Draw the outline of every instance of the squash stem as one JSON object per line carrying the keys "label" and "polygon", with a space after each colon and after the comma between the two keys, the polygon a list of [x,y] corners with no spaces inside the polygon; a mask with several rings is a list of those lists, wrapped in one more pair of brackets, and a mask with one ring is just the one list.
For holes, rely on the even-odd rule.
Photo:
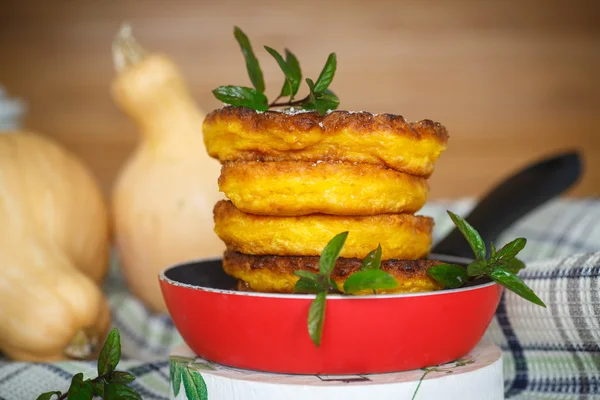
{"label": "squash stem", "polygon": [[146,50],[141,47],[133,36],[131,25],[124,23],[117,34],[112,44],[113,62],[117,71],[120,71],[128,67],[139,63],[147,54]]}
{"label": "squash stem", "polygon": [[93,336],[89,337],[87,333],[83,329],[79,329],[75,334],[70,342],[64,350],[65,355],[73,359],[86,359],[90,357],[95,351],[97,346],[97,338]]}

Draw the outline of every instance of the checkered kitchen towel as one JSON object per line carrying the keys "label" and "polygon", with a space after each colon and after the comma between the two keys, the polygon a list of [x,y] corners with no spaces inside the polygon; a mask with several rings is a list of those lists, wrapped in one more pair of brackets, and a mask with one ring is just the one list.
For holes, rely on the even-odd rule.
{"label": "checkered kitchen towel", "polygon": [[[518,236],[526,237],[529,243],[521,255],[529,266],[519,274],[547,304],[547,309],[535,306],[509,292],[505,292],[494,320],[486,333],[486,338],[500,345],[504,352],[504,365],[506,398],[518,400],[527,399],[600,399],[600,199],[585,199],[581,200],[563,200],[552,202],[511,227],[498,242],[499,246]],[[133,373],[137,378],[133,385],[145,399],[169,399],[168,355],[171,348],[182,341],[168,316],[151,315],[127,290],[115,267],[114,272],[104,285],[112,306],[114,324],[121,332],[123,357],[120,367]],[[35,399],[38,394],[50,390],[65,390],[75,372],[84,372],[85,377],[94,377],[95,362],[66,362],[47,364],[35,364],[0,361],[0,400]],[[435,242],[443,236],[454,226],[445,213],[447,208],[464,216],[472,206],[472,200],[430,203],[420,213],[436,218]]]}

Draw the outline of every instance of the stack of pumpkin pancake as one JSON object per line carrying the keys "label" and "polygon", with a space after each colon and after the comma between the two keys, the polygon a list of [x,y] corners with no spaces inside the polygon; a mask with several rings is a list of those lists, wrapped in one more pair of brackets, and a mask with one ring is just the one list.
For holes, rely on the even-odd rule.
{"label": "stack of pumpkin pancake", "polygon": [[433,221],[430,217],[414,215],[426,202],[429,190],[427,179],[433,171],[435,162],[446,147],[448,135],[444,127],[429,120],[409,124],[402,116],[361,112],[334,111],[322,116],[313,111],[274,111],[258,112],[249,108],[227,106],[207,114],[203,127],[204,141],[209,155],[223,163],[218,186],[229,200],[219,201],[214,208],[215,232],[227,246],[223,261],[224,272],[238,279],[240,290],[277,293],[291,293],[298,278],[293,272],[300,270],[318,272],[319,256],[329,241],[337,234],[348,231],[348,236],[331,276],[341,290],[346,277],[359,270],[363,258],[380,244],[382,248],[381,268],[396,279],[398,286],[378,293],[420,292],[441,289],[440,285],[427,275],[426,270],[437,262],[426,259],[432,244]]}

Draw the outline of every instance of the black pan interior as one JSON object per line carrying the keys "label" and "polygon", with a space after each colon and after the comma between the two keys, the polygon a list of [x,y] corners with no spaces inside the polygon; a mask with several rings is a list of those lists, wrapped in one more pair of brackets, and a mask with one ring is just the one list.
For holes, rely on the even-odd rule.
{"label": "black pan interior", "polygon": [[222,260],[216,260],[192,262],[176,266],[167,270],[164,274],[168,279],[184,284],[199,286],[216,289],[231,290],[235,288],[236,284],[236,279],[226,274],[222,267]]}
{"label": "black pan interior", "polygon": [[[185,284],[223,290],[235,290],[236,284],[236,279],[226,274],[222,267],[222,259],[193,262],[179,265],[169,269],[165,272],[165,276],[170,280]],[[486,277],[471,280],[463,287],[470,287],[488,283],[492,280]]]}

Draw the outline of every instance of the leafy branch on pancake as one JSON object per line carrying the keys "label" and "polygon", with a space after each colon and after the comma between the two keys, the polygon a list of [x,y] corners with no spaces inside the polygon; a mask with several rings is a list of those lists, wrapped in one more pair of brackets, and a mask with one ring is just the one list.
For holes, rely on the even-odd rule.
{"label": "leafy branch on pancake", "polygon": [[496,250],[494,243],[490,243],[490,257],[486,258],[487,250],[484,242],[479,233],[466,221],[451,211],[447,211],[452,220],[469,244],[475,256],[475,260],[468,265],[466,269],[460,266],[452,264],[439,264],[428,269],[427,273],[434,279],[448,288],[455,288],[463,286],[470,279],[475,279],[479,277],[486,276],[522,297],[539,306],[546,307],[544,303],[517,275],[518,271],[525,268],[525,264],[515,257],[526,245],[526,238],[518,238],[503,246],[500,250]]}
{"label": "leafy branch on pancake", "polygon": [[[264,111],[274,107],[294,107],[298,109],[315,110],[321,115],[326,114],[328,110],[335,110],[339,105],[339,98],[328,88],[334,77],[337,65],[336,53],[330,54],[317,80],[305,79],[309,89],[309,95],[299,100],[295,100],[301,84],[302,78],[301,68],[297,57],[289,50],[285,48],[285,58],[272,47],[263,46],[276,61],[284,74],[285,80],[280,93],[274,101],[270,102],[265,94],[265,86],[263,74],[248,37],[237,25],[234,29],[234,36],[240,46],[245,60],[246,66],[253,88],[229,85],[220,86],[212,91],[215,97],[227,104],[235,106],[252,108],[258,111]],[[290,97],[287,101],[278,102],[284,97]]]}
{"label": "leafy branch on pancake", "polygon": [[371,251],[365,258],[362,263],[359,271],[356,272],[349,276],[344,283],[344,293],[356,293],[364,290],[371,289],[373,294],[377,294],[377,289],[392,289],[397,287],[398,285],[395,279],[389,274],[380,269],[381,265],[382,251],[381,244],[376,249]]}
{"label": "leafy branch on pancake", "polygon": [[[331,239],[322,252],[319,261],[319,273],[302,270],[293,272],[300,278],[294,288],[294,293],[309,293],[317,295],[311,304],[308,316],[308,333],[315,346],[320,347],[326,308],[326,297],[328,293],[341,294],[353,294],[366,290],[372,290],[375,295],[379,289],[392,289],[397,287],[398,283],[393,277],[380,269],[382,254],[382,250],[380,245],[369,253],[363,260],[359,271],[352,274],[345,280],[342,292],[331,277],[336,262],[348,236],[348,232],[342,232]],[[459,288],[471,280],[486,276],[522,297],[542,307],[546,307],[542,300],[517,276],[518,271],[525,268],[525,264],[515,257],[526,246],[526,239],[518,238],[507,244],[498,251],[491,242],[491,255],[486,259],[486,247],[479,233],[466,221],[451,211],[447,211],[454,223],[469,243],[475,255],[475,260],[465,268],[454,264],[437,264],[427,269],[427,274],[446,288]]]}
{"label": "leafy branch on pancake", "polygon": [[[294,293],[313,293],[317,295],[311,304],[308,317],[308,330],[310,338],[316,346],[320,346],[325,316],[326,304],[326,294],[331,293],[342,294],[335,281],[330,277],[349,232],[342,232],[331,239],[322,252],[319,261],[319,274],[303,270],[295,271],[295,275],[300,277],[294,288]],[[377,289],[391,289],[397,286],[396,280],[390,275],[380,269],[382,253],[380,244],[376,249],[370,252],[362,262],[360,270],[349,276],[344,283],[344,293],[355,293],[365,290],[372,290],[375,294]]]}

